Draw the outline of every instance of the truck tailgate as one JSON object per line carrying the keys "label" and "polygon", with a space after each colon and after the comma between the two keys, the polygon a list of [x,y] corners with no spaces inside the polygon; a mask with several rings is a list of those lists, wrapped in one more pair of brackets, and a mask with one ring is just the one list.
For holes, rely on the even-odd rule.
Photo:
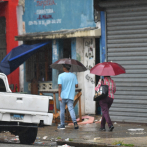
{"label": "truck tailgate", "polygon": [[51,98],[53,97],[40,95],[24,94],[14,93],[0,92],[0,109],[18,110],[22,111],[26,111],[41,112],[48,112],[49,103],[49,99],[53,99]]}

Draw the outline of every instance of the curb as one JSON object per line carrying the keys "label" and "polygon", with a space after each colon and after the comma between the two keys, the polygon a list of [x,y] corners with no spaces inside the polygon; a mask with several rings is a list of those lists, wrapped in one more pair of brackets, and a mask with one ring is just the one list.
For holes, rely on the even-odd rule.
{"label": "curb", "polygon": [[115,145],[109,145],[98,143],[100,144],[90,143],[85,143],[75,142],[71,141],[73,142],[69,141],[57,141],[58,146],[59,145],[63,145],[67,144],[71,146],[78,147],[119,147]]}

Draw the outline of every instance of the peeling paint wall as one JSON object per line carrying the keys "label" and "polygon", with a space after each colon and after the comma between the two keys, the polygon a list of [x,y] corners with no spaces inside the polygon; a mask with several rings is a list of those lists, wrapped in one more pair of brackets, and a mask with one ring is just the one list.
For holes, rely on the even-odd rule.
{"label": "peeling paint wall", "polygon": [[[84,72],[80,72],[76,74],[78,75],[77,76],[79,88],[83,89],[82,90],[81,103],[81,111],[83,116],[85,113],[85,97],[84,82]],[[80,61],[83,65],[84,63],[84,53],[83,42],[83,38],[76,38],[76,57],[78,61]]]}
{"label": "peeling paint wall", "polygon": [[[25,10],[23,19],[25,20],[26,33],[39,32],[55,31],[59,30],[70,29],[75,29],[89,27],[96,27],[96,23],[94,21],[94,15],[93,0],[83,0],[85,1],[79,0],[73,0],[75,1],[67,0],[49,0],[51,1],[43,0],[25,0]],[[24,5],[24,1],[20,1],[20,4]]]}
{"label": "peeling paint wall", "polygon": [[[23,7],[24,6],[21,5],[17,6],[17,19],[18,29],[18,33],[19,35],[23,34],[23,22],[22,18],[23,12]],[[24,92],[24,65],[22,65],[24,64],[20,65],[19,70],[19,80],[20,88],[20,92]],[[21,45],[24,43],[21,41],[19,41],[18,44]]]}
{"label": "peeling paint wall", "polygon": [[93,66],[94,68],[96,55],[95,52],[95,38],[85,38],[84,41],[84,65],[85,65],[87,69],[88,70],[84,72],[84,81],[85,97],[85,113],[88,114],[95,114],[95,101],[93,101],[93,97],[95,93],[95,75],[90,73],[90,70]]}
{"label": "peeling paint wall", "polygon": [[95,76],[94,74],[90,74],[90,70],[95,64],[95,57],[96,59],[95,50],[95,38],[76,38],[76,56],[77,60],[81,62],[87,69],[87,71],[83,72],[81,72],[77,73],[78,82],[79,86],[82,90],[81,105],[82,115],[87,114],[95,114],[95,102],[93,100],[93,96],[95,92]]}

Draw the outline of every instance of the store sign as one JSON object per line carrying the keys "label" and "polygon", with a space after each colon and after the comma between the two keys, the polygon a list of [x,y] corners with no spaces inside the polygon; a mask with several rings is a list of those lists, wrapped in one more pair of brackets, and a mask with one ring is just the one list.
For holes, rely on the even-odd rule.
{"label": "store sign", "polygon": [[23,21],[25,21],[26,33],[37,32],[43,32],[60,30],[67,29],[74,29],[90,27],[95,27],[96,25],[94,21],[93,8],[93,1],[91,0],[84,0],[84,4],[83,1],[76,0],[72,1],[62,0],[26,0],[25,3],[25,10],[24,14]]}
{"label": "store sign", "polygon": [[52,24],[61,23],[61,19],[54,19],[53,15],[55,12],[53,8],[45,8],[48,6],[56,5],[55,1],[53,0],[44,0],[46,1],[42,0],[41,1],[37,0],[39,1],[34,1],[34,2],[36,5],[37,6],[36,13],[35,13],[37,17],[36,20],[32,21],[34,20],[30,20],[28,23],[28,25],[35,25],[33,26],[37,25],[41,25],[46,26],[50,24]]}

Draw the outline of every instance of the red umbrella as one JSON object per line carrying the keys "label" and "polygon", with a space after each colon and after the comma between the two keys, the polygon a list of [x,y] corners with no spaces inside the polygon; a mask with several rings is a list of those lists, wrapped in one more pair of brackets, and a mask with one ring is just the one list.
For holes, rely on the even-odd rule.
{"label": "red umbrella", "polygon": [[80,62],[76,60],[72,59],[64,58],[62,59],[61,59],[57,61],[50,65],[50,67],[55,69],[60,70],[62,71],[63,69],[63,64],[67,64],[71,65],[71,67],[69,71],[72,72],[82,72],[87,70],[85,66]]}
{"label": "red umbrella", "polygon": [[126,73],[125,71],[125,67],[124,69],[120,64],[112,62],[102,62],[104,63],[99,63],[93,67],[90,71],[90,73],[92,73],[96,75],[103,76],[113,76],[121,74]]}

